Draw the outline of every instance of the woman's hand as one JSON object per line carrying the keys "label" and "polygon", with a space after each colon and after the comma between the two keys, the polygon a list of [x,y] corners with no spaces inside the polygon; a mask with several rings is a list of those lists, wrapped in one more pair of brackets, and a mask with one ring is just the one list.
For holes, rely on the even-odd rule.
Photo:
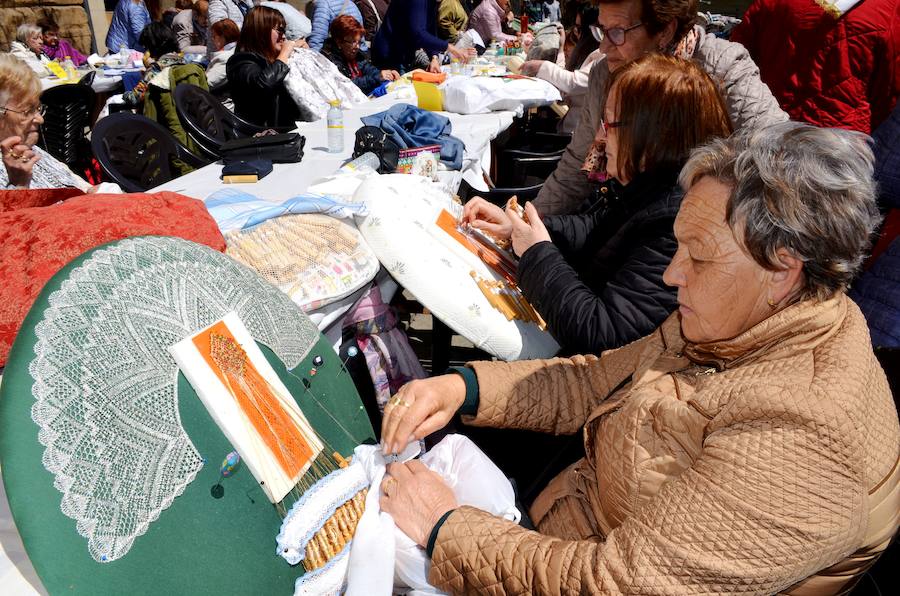
{"label": "woman's hand", "polygon": [[453,44],[448,44],[447,52],[450,53],[453,58],[455,58],[461,62],[467,62],[477,54],[476,50],[473,48],[461,49],[457,47]]}
{"label": "woman's hand", "polygon": [[531,246],[543,241],[551,241],[550,235],[543,223],[536,209],[530,201],[525,206],[525,215],[528,221],[527,222],[519,216],[513,208],[507,207],[506,214],[511,221],[512,229],[511,239],[513,248],[516,255],[521,257]]}
{"label": "woman's hand", "polygon": [[309,49],[309,47],[308,42],[304,39],[297,39],[294,43],[294,47],[297,48],[302,48]]}
{"label": "woman's hand", "polygon": [[0,141],[0,151],[3,163],[6,169],[10,185],[18,187],[29,187],[31,182],[33,166],[41,158],[28,145],[22,144],[22,138],[18,136],[13,136]]}
{"label": "woman's hand", "polygon": [[282,47],[276,60],[279,60],[288,65],[288,61],[296,46],[296,41],[284,39],[282,43]]}
{"label": "woman's hand", "polygon": [[497,240],[509,240],[512,233],[512,224],[504,210],[480,197],[474,197],[465,204],[463,212],[463,222],[467,223],[473,227],[486,232]]}
{"label": "woman's hand", "polygon": [[387,454],[400,453],[411,441],[420,439],[444,427],[452,418],[464,402],[466,389],[464,380],[460,374],[451,373],[427,379],[415,380],[403,386],[389,401],[385,408],[382,423],[382,451]]}
{"label": "woman's hand", "polygon": [[394,81],[399,79],[400,75],[398,71],[394,70],[386,69],[381,71],[381,76],[383,80],[388,81]]}
{"label": "woman's hand", "polygon": [[440,60],[438,56],[433,56],[430,63],[428,68],[428,72],[436,74],[441,74],[441,65]]}
{"label": "woman's hand", "polygon": [[421,461],[414,460],[407,463],[397,463],[388,465],[386,474],[381,484],[382,496],[380,500],[381,510],[391,515],[395,523],[403,532],[420,546],[425,547],[432,529],[444,514],[456,508],[458,504],[453,492],[440,475],[426,467]]}
{"label": "woman's hand", "polygon": [[541,60],[529,60],[524,62],[520,68],[519,74],[526,76],[536,76],[540,68],[545,61]]}

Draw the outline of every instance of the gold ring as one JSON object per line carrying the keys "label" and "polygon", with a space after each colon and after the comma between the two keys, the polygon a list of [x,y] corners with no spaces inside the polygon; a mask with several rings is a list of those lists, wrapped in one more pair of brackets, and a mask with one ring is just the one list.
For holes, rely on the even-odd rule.
{"label": "gold ring", "polygon": [[398,406],[409,407],[410,405],[409,403],[402,399],[399,395],[395,395],[390,399],[389,404],[395,407]]}
{"label": "gold ring", "polygon": [[21,163],[27,163],[29,160],[29,158],[23,156],[20,160]]}
{"label": "gold ring", "polygon": [[13,151],[9,151],[11,152],[9,154],[12,158],[17,160],[22,158],[24,154]]}
{"label": "gold ring", "polygon": [[387,476],[382,483],[382,490],[386,497],[390,497],[394,490],[396,486],[397,482],[392,476]]}

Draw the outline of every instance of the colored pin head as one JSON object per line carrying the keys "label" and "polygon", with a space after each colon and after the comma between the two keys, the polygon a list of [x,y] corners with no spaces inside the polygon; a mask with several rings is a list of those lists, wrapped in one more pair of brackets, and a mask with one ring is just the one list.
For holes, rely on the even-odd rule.
{"label": "colored pin head", "polygon": [[347,354],[350,358],[354,357],[359,353],[358,348],[354,346],[350,346],[347,350]]}
{"label": "colored pin head", "polygon": [[324,362],[323,356],[317,355],[313,358],[313,363],[315,367],[321,366]]}
{"label": "colored pin head", "polygon": [[241,460],[240,455],[235,451],[231,451],[225,458],[220,469],[221,476],[227,478],[234,474]]}

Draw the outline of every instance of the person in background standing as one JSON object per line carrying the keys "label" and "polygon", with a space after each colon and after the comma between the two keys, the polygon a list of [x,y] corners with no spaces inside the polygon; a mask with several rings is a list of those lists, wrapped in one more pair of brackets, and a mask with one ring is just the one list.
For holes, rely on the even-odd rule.
{"label": "person in background standing", "polygon": [[321,50],[328,35],[331,22],[338,16],[346,14],[352,16],[362,27],[363,18],[357,6],[350,0],[316,0],[312,21],[312,31],[307,39],[310,48],[317,51]]}
{"label": "person in background standing", "polygon": [[406,72],[415,68],[426,68],[434,72],[440,72],[439,54],[446,52],[458,60],[467,61],[471,54],[437,37],[437,13],[435,0],[393,0],[373,44],[373,60],[378,67]]}
{"label": "person in background standing", "polygon": [[451,42],[456,42],[459,36],[467,30],[468,22],[468,14],[459,0],[439,0],[438,15],[438,36]]}
{"label": "person in background standing", "polygon": [[140,35],[143,30],[151,21],[150,13],[144,0],[119,0],[114,11],[106,39],[106,45],[109,52],[113,53],[117,52],[123,47],[143,52],[145,48],[139,42]]}
{"label": "person in background standing", "polygon": [[40,77],[45,77],[51,75],[45,65],[50,61],[48,57],[44,55],[42,50],[43,42],[40,27],[30,23],[23,23],[18,26],[17,31],[16,39],[11,43],[10,54],[25,63]]}
{"label": "person in background standing", "polygon": [[389,6],[390,0],[353,0],[359,10],[363,18],[363,22],[366,32],[366,40],[373,41],[377,32],[381,25],[387,12]]}
{"label": "person in background standing", "polygon": [[190,10],[182,10],[175,17],[172,23],[172,29],[175,33],[180,51],[188,53],[207,53],[207,28],[209,3],[205,0],[198,0],[192,5]]}
{"label": "person in background standing", "polygon": [[87,58],[72,45],[70,41],[59,37],[59,26],[51,16],[47,16],[37,22],[37,26],[41,29],[43,44],[42,51],[49,59],[62,62],[67,56],[71,58],[76,67],[81,66],[87,62]]}

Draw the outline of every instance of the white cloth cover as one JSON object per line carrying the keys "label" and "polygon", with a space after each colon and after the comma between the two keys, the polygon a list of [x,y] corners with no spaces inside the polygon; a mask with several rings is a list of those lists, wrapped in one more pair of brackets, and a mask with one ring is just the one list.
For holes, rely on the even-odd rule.
{"label": "white cloth cover", "polygon": [[368,215],[357,218],[358,228],[378,258],[396,280],[452,329],[474,343],[477,347],[505,360],[544,358],[553,356],[560,348],[552,336],[532,323],[518,320],[509,320],[489,303],[469,273],[474,271],[483,278],[492,280],[500,278],[478,258],[435,224],[441,209],[458,216],[463,208],[451,200],[449,195],[428,179],[411,175],[393,174],[369,178],[362,183],[356,192],[356,200],[366,202]]}
{"label": "white cloth cover", "polygon": [[341,74],[333,63],[320,53],[310,49],[297,48],[288,60],[290,69],[285,81],[285,86],[299,108],[302,121],[313,121],[325,118],[330,106],[328,102],[336,99],[341,101],[343,107],[367,102],[368,98],[351,80]]}
{"label": "white cloth cover", "polygon": [[460,76],[452,76],[439,86],[443,97],[443,110],[460,114],[475,114],[506,110],[515,111],[519,116],[527,109],[561,100],[560,92],[552,85],[540,79],[479,76],[474,77]]}
{"label": "white cloth cover", "polygon": [[[354,460],[364,467],[371,482],[366,502],[366,508],[351,546],[346,595],[353,596],[411,591],[420,594],[437,594],[441,593],[427,582],[430,563],[425,551],[395,526],[391,516],[380,511],[381,483],[386,467],[381,450],[376,446],[362,445],[355,450]],[[485,454],[467,438],[461,435],[448,435],[430,451],[421,457],[422,463],[442,476],[453,491],[459,504],[472,506],[517,523],[522,517],[515,505],[515,495],[510,482]]]}
{"label": "white cloth cover", "polygon": [[55,476],[54,485],[62,494],[61,511],[76,521],[77,531],[86,538],[91,556],[99,562],[110,562],[126,554],[133,543],[184,490],[203,466],[203,460],[181,425],[178,411],[177,366],[167,348],[232,311],[237,312],[255,339],[271,348],[289,369],[297,366],[319,338],[319,332],[288,297],[248,268],[207,247],[176,238],[144,237],[123,240],[91,254],[51,295],[42,319],[36,326],[35,357],[28,368],[34,380],[32,417],[40,429],[38,438],[45,447],[42,464]]}

